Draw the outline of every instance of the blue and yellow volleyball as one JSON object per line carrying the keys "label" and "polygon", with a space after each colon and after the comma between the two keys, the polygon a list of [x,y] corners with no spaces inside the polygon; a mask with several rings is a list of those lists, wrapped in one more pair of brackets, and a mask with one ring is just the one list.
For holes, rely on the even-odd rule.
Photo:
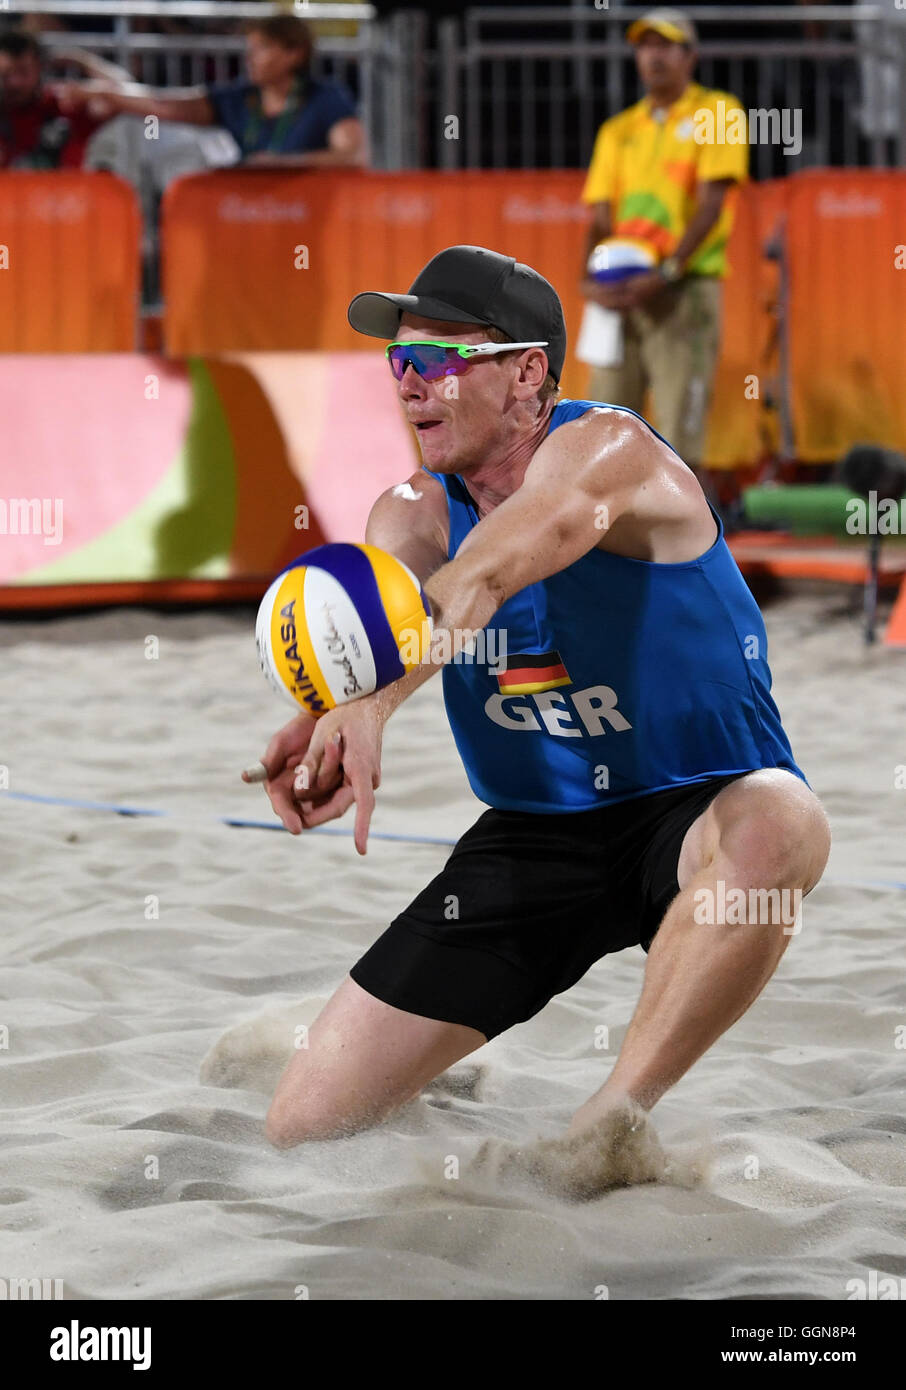
{"label": "blue and yellow volleyball", "polygon": [[618,283],[635,275],[654,269],[658,263],[658,255],[649,244],[641,239],[629,237],[612,237],[604,240],[593,249],[588,262],[588,273],[592,279],[605,284]]}
{"label": "blue and yellow volleyball", "polygon": [[260,666],[276,691],[315,717],[386,686],[416,667],[428,652],[433,631],[429,602],[417,577],[402,561],[380,548],[368,544],[329,543],[303,554],[275,578],[260,604],[255,627]]}

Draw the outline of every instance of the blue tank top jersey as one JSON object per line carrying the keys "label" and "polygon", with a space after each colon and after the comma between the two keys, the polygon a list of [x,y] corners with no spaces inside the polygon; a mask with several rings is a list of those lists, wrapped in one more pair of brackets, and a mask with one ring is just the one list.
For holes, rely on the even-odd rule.
{"label": "blue tank top jersey", "polygon": [[[697,559],[679,563],[651,563],[593,549],[560,573],[524,588],[505,602],[468,651],[447,662],[443,670],[445,704],[455,741],[475,796],[495,808],[545,813],[567,813],[596,808],[715,776],[771,767],[785,768],[806,781],[796,764],[772,696],[766,637],[762,616],[726,544],[722,525],[712,508],[719,534],[709,550]],[[451,560],[479,517],[461,476],[431,473],[445,488],[448,502]],[[587,400],[565,400],[554,407],[550,431],[596,407],[618,408]]]}

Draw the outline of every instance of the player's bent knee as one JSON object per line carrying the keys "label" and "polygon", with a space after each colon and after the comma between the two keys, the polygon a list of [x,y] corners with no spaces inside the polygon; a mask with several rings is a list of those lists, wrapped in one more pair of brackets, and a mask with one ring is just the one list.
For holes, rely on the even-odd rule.
{"label": "player's bent knee", "polygon": [[306,1142],[322,1141],[340,1136],[327,1128],[310,1128],[300,1125],[297,1120],[273,1116],[269,1113],[265,1123],[265,1136],[272,1147],[279,1150],[288,1150]]}
{"label": "player's bent knee", "polygon": [[266,1116],[264,1129],[266,1138],[277,1149],[287,1149],[307,1141],[325,1140],[337,1136],[341,1129],[336,1104],[331,1104],[310,1075],[290,1069],[284,1075],[273,1096]]}
{"label": "player's bent knee", "polygon": [[718,853],[725,862],[731,864],[740,880],[751,880],[753,886],[787,886],[807,892],[817,883],[826,864],[830,846],[830,831],[826,813],[814,793],[799,778],[770,772],[755,775],[749,785],[735,784],[726,790],[736,795],[729,797],[720,817]]}
{"label": "player's bent knee", "polygon": [[817,797],[804,785],[795,795],[777,802],[765,817],[762,854],[765,878],[780,885],[797,888],[807,893],[815,886],[825,867],[830,849],[830,832],[827,817]]}
{"label": "player's bent knee", "polygon": [[279,1085],[273,1096],[265,1119],[264,1132],[268,1142],[278,1149],[287,1149],[305,1142],[323,1141],[346,1137],[374,1126],[418,1094],[418,1087],[397,1089],[391,1094],[385,1091],[372,1093],[358,1088],[353,1092],[325,1085],[322,1078],[301,1079],[297,1076]]}
{"label": "player's bent knee", "polygon": [[264,1130],[266,1139],[275,1149],[287,1149],[302,1141],[301,1136],[297,1136],[295,1129],[288,1124],[286,1117],[272,1106],[266,1115]]}
{"label": "player's bent knee", "polygon": [[311,1137],[298,1112],[282,1103],[275,1098],[272,1102],[266,1115],[264,1130],[266,1139],[276,1149],[289,1149]]}
{"label": "player's bent knee", "polygon": [[271,1104],[265,1120],[264,1132],[269,1144],[278,1149],[285,1150],[306,1142],[325,1141],[343,1137],[376,1123],[383,1117],[379,1114],[341,1115],[329,1110],[320,1110],[298,1105],[291,1105],[275,1100]]}

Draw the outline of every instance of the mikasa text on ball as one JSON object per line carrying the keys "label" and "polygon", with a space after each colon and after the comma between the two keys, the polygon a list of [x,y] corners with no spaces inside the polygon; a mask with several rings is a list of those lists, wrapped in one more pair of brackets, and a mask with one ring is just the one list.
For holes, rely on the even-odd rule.
{"label": "mikasa text on ball", "polygon": [[314,548],[297,559],[272,582],[260,605],[255,629],[260,665],[274,689],[317,718],[339,704],[354,700],[392,683],[417,666],[429,649],[432,632],[430,607],[419,580],[403,562],[384,550],[367,544],[333,543]]}

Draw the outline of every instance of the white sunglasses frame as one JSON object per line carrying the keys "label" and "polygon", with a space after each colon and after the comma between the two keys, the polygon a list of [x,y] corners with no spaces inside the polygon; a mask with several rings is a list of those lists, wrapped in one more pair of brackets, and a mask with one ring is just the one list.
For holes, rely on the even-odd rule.
{"label": "white sunglasses frame", "polygon": [[[548,340],[540,341],[505,343],[499,344],[491,342],[476,344],[452,344],[445,340],[437,340],[435,344],[431,339],[410,340],[411,346],[434,345],[460,349],[460,355],[468,354],[470,356],[490,356],[513,350],[523,350],[536,347],[545,347],[549,345]],[[408,345],[405,341],[393,340],[387,346],[384,353],[389,354],[389,350],[394,347],[404,347]]]}
{"label": "white sunglasses frame", "polygon": [[473,345],[464,343],[462,347],[468,351],[469,355],[484,355],[489,356],[508,351],[521,350],[537,347],[545,347],[550,344],[546,341],[521,342],[497,344],[492,342]]}

